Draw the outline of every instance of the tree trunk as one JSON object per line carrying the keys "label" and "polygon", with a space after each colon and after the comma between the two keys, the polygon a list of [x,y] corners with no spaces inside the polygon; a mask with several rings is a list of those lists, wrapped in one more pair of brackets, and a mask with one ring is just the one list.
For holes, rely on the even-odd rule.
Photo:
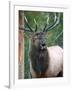
{"label": "tree trunk", "polygon": [[[18,66],[18,78],[20,79],[24,79],[24,31],[20,29],[19,30],[19,45],[18,43],[19,50],[19,54],[18,57],[19,55]],[[19,28],[24,28],[24,12],[23,11],[19,11]]]}

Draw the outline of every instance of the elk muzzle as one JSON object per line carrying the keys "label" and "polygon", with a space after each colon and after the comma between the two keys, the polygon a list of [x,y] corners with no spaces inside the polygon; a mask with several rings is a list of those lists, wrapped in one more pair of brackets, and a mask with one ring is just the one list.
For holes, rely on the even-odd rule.
{"label": "elk muzzle", "polygon": [[43,40],[40,40],[40,48],[41,50],[45,50],[47,48],[45,40],[41,39]]}

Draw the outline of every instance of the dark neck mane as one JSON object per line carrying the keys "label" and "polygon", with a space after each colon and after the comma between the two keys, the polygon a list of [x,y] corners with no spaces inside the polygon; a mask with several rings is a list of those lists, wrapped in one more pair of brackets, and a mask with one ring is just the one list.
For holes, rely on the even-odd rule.
{"label": "dark neck mane", "polygon": [[47,49],[43,50],[40,50],[40,51],[36,49],[36,48],[32,46],[30,53],[30,57],[33,70],[35,71],[36,75],[38,78],[42,77],[46,77],[45,74],[46,70],[47,71],[49,64],[49,57],[48,50]]}

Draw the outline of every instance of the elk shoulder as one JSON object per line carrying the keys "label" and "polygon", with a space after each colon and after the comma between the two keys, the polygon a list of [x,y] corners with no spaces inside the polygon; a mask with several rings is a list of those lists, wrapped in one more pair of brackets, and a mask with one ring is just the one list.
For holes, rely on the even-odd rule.
{"label": "elk shoulder", "polygon": [[51,47],[47,47],[49,54],[50,59],[49,62],[49,67],[46,73],[47,77],[48,77],[51,76],[49,77],[57,76],[58,73],[63,70],[63,49],[61,47],[57,46],[53,46]]}

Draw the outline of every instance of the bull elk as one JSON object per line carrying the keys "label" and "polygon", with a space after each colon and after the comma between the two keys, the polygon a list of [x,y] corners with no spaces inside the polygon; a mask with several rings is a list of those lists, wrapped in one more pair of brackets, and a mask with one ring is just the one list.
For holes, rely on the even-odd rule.
{"label": "bull elk", "polygon": [[[25,16],[25,22],[29,30],[28,31],[25,27],[24,30],[30,32],[31,34],[31,40],[30,55],[30,71],[32,78],[37,78],[52,77],[57,77],[59,75],[61,78],[63,75],[63,49],[59,46],[58,45],[56,46],[47,47],[46,40],[46,35],[48,31],[52,29],[59,24],[60,18],[60,13],[56,14],[55,12],[54,15],[54,20],[53,24],[50,25],[46,24],[44,28],[39,32],[37,32],[37,24],[35,20],[34,19],[36,27],[35,30],[32,29],[29,24]],[[47,20],[48,22],[49,17]]]}

